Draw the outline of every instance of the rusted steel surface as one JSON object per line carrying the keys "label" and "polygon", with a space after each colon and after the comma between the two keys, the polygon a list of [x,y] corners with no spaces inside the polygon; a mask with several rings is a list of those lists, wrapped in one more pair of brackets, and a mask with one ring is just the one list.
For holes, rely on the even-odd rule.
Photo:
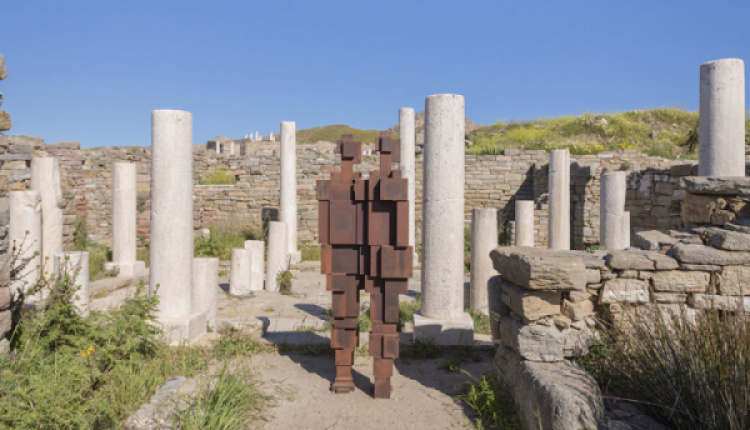
{"label": "rusted steel surface", "polygon": [[408,181],[401,177],[401,170],[392,170],[392,164],[400,161],[400,140],[391,138],[390,131],[381,132],[378,144],[380,155],[380,170],[369,173],[369,179],[362,179],[361,172],[355,172],[353,166],[361,162],[361,142],[354,141],[351,135],[342,135],[337,148],[341,156],[341,170],[331,174],[331,180],[317,180],[317,198],[319,202],[319,238],[321,245],[321,271],[327,275],[327,290],[332,292],[332,313],[334,320],[331,336],[331,348],[335,350],[336,376],[331,388],[336,394],[354,391],[352,372],[354,352],[359,340],[358,318],[360,306],[360,290],[370,293],[370,318],[372,322],[369,344],[369,354],[374,357],[374,383],[373,394],[375,398],[390,398],[393,361],[399,355],[399,341],[397,327],[399,316],[399,295],[408,292],[408,279],[412,273],[412,247],[408,246]]}

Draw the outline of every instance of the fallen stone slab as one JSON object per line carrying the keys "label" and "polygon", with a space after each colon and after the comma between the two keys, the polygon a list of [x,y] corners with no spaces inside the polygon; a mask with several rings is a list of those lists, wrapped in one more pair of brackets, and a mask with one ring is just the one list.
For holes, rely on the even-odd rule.
{"label": "fallen stone slab", "polygon": [[710,247],[702,245],[684,244],[677,244],[672,250],[672,256],[681,263],[686,264],[715,265],[721,266],[750,264],[750,252],[720,250]]}
{"label": "fallen stone slab", "polygon": [[581,258],[571,254],[549,250],[520,247],[500,247],[490,253],[493,262],[493,266],[501,275],[505,279],[516,285],[533,290],[551,290],[555,291],[576,290],[584,290],[586,283],[586,273],[585,266]]}
{"label": "fallen stone slab", "polygon": [[665,292],[692,292],[705,293],[709,287],[710,281],[710,272],[683,271],[676,270],[670,271],[655,272],[651,279],[654,290]]}
{"label": "fallen stone slab", "polygon": [[705,236],[707,237],[712,247],[714,247],[722,250],[735,251],[750,251],[750,234],[746,234],[741,232],[727,230],[719,228],[709,228],[704,231]]}
{"label": "fallen stone slab", "polygon": [[708,195],[729,195],[750,196],[750,177],[712,177],[690,176],[679,179],[680,188],[685,189],[689,194]]}
{"label": "fallen stone slab", "polygon": [[666,255],[656,254],[647,254],[646,257],[650,260],[654,262],[654,266],[656,271],[669,270],[675,270],[679,268],[679,263],[675,259],[671,257]]}
{"label": "fallen stone slab", "polygon": [[688,299],[688,303],[696,309],[707,310],[712,309],[716,310],[735,311],[742,309],[746,312],[750,312],[750,297],[725,296],[717,295],[693,294]]}
{"label": "fallen stone slab", "polygon": [[648,230],[635,233],[634,244],[638,247],[645,250],[654,251],[660,250],[665,246],[672,246],[676,244],[677,240],[670,236],[658,230]]}
{"label": "fallen stone slab", "polygon": [[168,430],[175,429],[174,422],[174,416],[177,404],[175,396],[175,393],[186,380],[186,378],[181,376],[169,378],[165,383],[156,393],[149,402],[143,405],[123,423],[124,430]]}
{"label": "fallen stone slab", "polygon": [[604,421],[604,408],[600,390],[594,379],[585,371],[578,366],[568,361],[560,361],[552,363],[543,363],[523,360],[519,355],[507,348],[499,347],[494,362],[496,376],[502,384],[506,384],[513,395],[516,406],[524,420],[528,429],[563,430],[597,430]]}
{"label": "fallen stone slab", "polygon": [[643,252],[627,251],[615,251],[610,253],[606,260],[609,267],[613,269],[622,270],[655,270],[655,262]]}
{"label": "fallen stone slab", "polygon": [[750,266],[725,266],[721,272],[719,287],[721,295],[730,296],[750,295]]}

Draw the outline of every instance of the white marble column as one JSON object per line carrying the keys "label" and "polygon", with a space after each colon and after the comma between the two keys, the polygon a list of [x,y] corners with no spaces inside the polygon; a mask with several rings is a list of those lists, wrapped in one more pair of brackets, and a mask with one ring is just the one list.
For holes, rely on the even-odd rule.
{"label": "white marble column", "polygon": [[76,308],[79,314],[85,316],[89,316],[90,302],[89,263],[89,252],[62,252],[54,254],[54,263],[53,267],[54,271],[55,279],[67,279],[76,289],[73,299]]}
{"label": "white marble column", "polygon": [[251,291],[259,291],[264,289],[265,271],[265,242],[257,240],[248,240],[244,242],[244,248],[251,251]]}
{"label": "white marble column", "polygon": [[137,221],[136,204],[137,197],[136,178],[136,164],[125,162],[114,162],[113,169],[112,218],[113,262],[106,265],[108,270],[117,269],[120,276],[129,277],[136,277],[145,274],[145,263],[136,260],[136,225]]}
{"label": "white marble column", "polygon": [[217,308],[219,289],[219,259],[210,257],[199,257],[193,259],[193,311],[200,313],[206,313],[206,319],[208,327],[214,330],[218,328],[217,315]]}
{"label": "white marble column", "polygon": [[551,150],[550,155],[548,187],[549,185],[549,192],[548,248],[558,250],[570,250],[570,156],[569,152],[566,148],[565,150]]}
{"label": "white marble column", "polygon": [[631,244],[631,232],[630,215],[630,211],[624,211],[622,217],[622,237],[621,241],[624,249],[630,248]]}
{"label": "white marble column", "polygon": [[187,111],[167,110],[152,111],[151,185],[150,290],[153,294],[158,291],[160,301],[157,318],[162,324],[171,343],[178,343],[184,340],[192,341],[206,331],[206,313],[193,313],[192,304],[193,260],[194,256],[193,235],[192,115]]}
{"label": "white marble column", "polygon": [[288,243],[286,237],[288,230],[285,222],[281,221],[270,221],[268,229],[268,251],[265,289],[269,291],[279,291],[279,287],[276,280],[278,273],[288,269],[289,259],[289,254],[287,249]]}
{"label": "white marble column", "polygon": [[409,244],[415,251],[413,257],[413,261],[417,263],[419,259],[416,252],[415,227],[415,197],[416,193],[415,156],[415,116],[413,108],[401,108],[399,111],[399,135],[401,147],[400,148],[400,168],[402,172],[402,178],[408,179],[409,217]]}
{"label": "white marble column", "polygon": [[701,64],[700,69],[700,111],[699,144],[699,176],[728,177],[745,176],[745,119],[746,111],[745,101],[744,62],[739,59],[721,59]]}
{"label": "white marble column", "polygon": [[490,278],[496,275],[489,253],[498,247],[497,208],[474,208],[472,212],[471,237],[470,294],[470,307],[489,316],[487,284]]}
{"label": "white marble column", "polygon": [[626,195],[626,173],[621,171],[615,171],[602,174],[600,180],[600,245],[608,250],[621,250],[625,248],[623,229],[623,225],[624,221],[623,217]]}
{"label": "white marble column", "polygon": [[31,190],[39,192],[41,197],[42,230],[41,245],[41,261],[48,278],[54,274],[54,255],[63,251],[63,229],[62,196],[58,159],[51,157],[35,157],[31,163]]}
{"label": "white marble column", "polygon": [[515,246],[534,247],[535,243],[534,227],[535,217],[534,211],[535,207],[535,202],[532,200],[516,200],[515,205]]}
{"label": "white marble column", "polygon": [[294,121],[281,121],[280,154],[280,221],[287,223],[287,251],[290,255],[292,264],[301,261],[301,253],[298,249],[297,244],[298,213],[297,208],[297,188],[296,125]]}
{"label": "white marble column", "polygon": [[[11,260],[16,255],[13,271],[19,271],[10,281],[11,292],[26,291],[37,283],[40,276],[42,241],[41,206],[41,197],[39,191],[9,191],[9,215],[10,219],[9,238],[9,253],[11,253]],[[41,300],[41,293],[26,298],[29,303]]]}
{"label": "white marble column", "polygon": [[231,252],[230,281],[229,293],[234,296],[245,296],[252,293],[252,272],[253,254],[252,250],[235,248]]}
{"label": "white marble column", "polygon": [[427,96],[425,103],[425,128],[422,251],[422,311],[414,314],[414,339],[431,338],[436,344],[473,344],[473,320],[464,310],[464,279],[463,244],[464,240],[465,120],[464,96],[449,94]]}

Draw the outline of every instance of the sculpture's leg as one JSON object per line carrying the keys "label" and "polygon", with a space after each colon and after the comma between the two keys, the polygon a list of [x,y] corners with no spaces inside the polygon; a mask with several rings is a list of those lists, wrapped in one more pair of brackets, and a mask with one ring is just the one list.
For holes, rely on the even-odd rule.
{"label": "sculpture's leg", "polygon": [[334,319],[331,335],[331,348],[335,350],[336,377],[330,389],[337,393],[347,393],[355,390],[352,376],[352,368],[354,356],[354,350],[357,346],[358,334],[359,292],[358,288],[359,282],[357,276],[337,275],[328,276],[328,286],[332,292],[332,312]]}

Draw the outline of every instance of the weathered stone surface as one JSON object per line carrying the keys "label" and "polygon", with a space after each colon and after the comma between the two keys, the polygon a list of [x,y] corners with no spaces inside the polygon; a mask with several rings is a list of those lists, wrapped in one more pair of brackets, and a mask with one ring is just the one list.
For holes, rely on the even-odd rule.
{"label": "weathered stone surface", "polygon": [[681,206],[681,215],[684,222],[689,225],[712,224],[712,215],[715,211],[720,210],[727,204],[723,197],[691,194],[686,194],[685,198]]}
{"label": "weathered stone surface", "polygon": [[600,296],[599,301],[600,304],[611,304],[620,303],[639,304],[649,302],[649,294],[648,285],[646,281],[635,279],[614,279],[606,282]]}
{"label": "weathered stone surface", "polygon": [[693,271],[701,271],[714,272],[722,270],[722,266],[714,265],[689,264],[680,264],[679,267],[680,270]]}
{"label": "weathered stone surface", "polygon": [[721,295],[730,296],[750,295],[750,266],[725,266],[721,273],[721,280],[719,286]]}
{"label": "weathered stone surface", "polygon": [[586,284],[597,284],[601,282],[601,271],[597,269],[586,269]]}
{"label": "weathered stone surface", "polygon": [[12,125],[10,116],[6,111],[0,110],[0,131],[6,131],[11,129]]}
{"label": "weathered stone surface", "polygon": [[564,354],[561,333],[556,327],[544,325],[526,325],[510,317],[505,317],[500,319],[500,327],[502,343],[506,346],[516,351],[526,360],[539,361],[558,361],[564,359]]}
{"label": "weathered stone surface", "polygon": [[553,363],[541,363],[522,360],[515,352],[506,348],[498,348],[494,363],[497,377],[506,385],[513,394],[516,405],[527,424],[527,428],[542,428],[546,430],[597,430],[604,417],[604,408],[599,387],[589,373],[569,361],[561,361]]}
{"label": "weathered stone surface", "polygon": [[[589,300],[592,296],[589,292],[585,291],[572,291],[568,293],[568,297],[567,300],[572,301],[570,302],[577,303],[585,300]],[[591,287],[590,285],[586,287]]]}
{"label": "weathered stone surface", "polygon": [[731,251],[750,251],[750,234],[749,234],[717,228],[709,228],[711,229],[706,229],[704,233],[710,242],[711,246],[719,249]]}
{"label": "weathered stone surface", "polygon": [[174,429],[174,415],[177,404],[175,394],[182,384],[186,381],[186,377],[178,376],[170,379],[158,390],[148,403],[144,404],[122,424],[125,430],[169,430]]}
{"label": "weathered stone surface", "polygon": [[520,316],[526,321],[535,321],[545,316],[555,315],[560,314],[561,292],[553,291],[537,291],[525,289],[514,285],[508,282],[504,282],[502,288],[502,301],[516,314]]}
{"label": "weathered stone surface", "polygon": [[750,252],[734,251],[725,251],[702,245],[682,244],[678,244],[672,250],[672,255],[680,262],[685,264],[717,265],[721,266],[750,264]]}
{"label": "weathered stone surface", "polygon": [[0,54],[0,80],[1,80],[5,79],[8,75],[5,63],[5,58],[3,54]]}
{"label": "weathered stone surface", "polygon": [[676,270],[670,271],[655,272],[651,279],[654,290],[658,291],[675,292],[694,292],[705,293],[709,285],[711,275],[707,272],[683,271]]}
{"label": "weathered stone surface", "polygon": [[647,257],[650,260],[654,262],[655,269],[658,271],[661,270],[675,270],[679,267],[679,263],[673,258],[666,255],[656,254],[648,254]]}
{"label": "weathered stone surface", "polygon": [[679,303],[685,303],[687,299],[687,293],[659,292],[655,292],[651,293],[653,298],[657,303],[664,303],[668,304]]}
{"label": "weathered stone surface", "polygon": [[655,270],[655,262],[642,252],[620,251],[615,251],[610,254],[607,260],[608,266],[613,269],[624,270]]}
{"label": "weathered stone surface", "polygon": [[750,196],[750,177],[714,177],[693,176],[680,178],[680,187],[686,190],[689,194],[706,195],[729,195]]}
{"label": "weathered stone surface", "polygon": [[566,300],[564,300],[561,308],[562,314],[574,321],[578,321],[582,320],[587,316],[594,314],[594,305],[592,301],[588,300],[577,302],[573,302]]}
{"label": "weathered stone surface", "polygon": [[502,302],[502,293],[504,281],[503,281],[501,276],[493,276],[488,282],[488,300],[490,324],[491,333],[493,340],[498,340],[501,338],[500,325],[500,318],[509,315],[509,308]]}
{"label": "weathered stone surface", "polygon": [[534,290],[584,290],[586,283],[586,275],[584,263],[580,258],[566,253],[550,250],[536,249],[521,247],[501,247],[491,252],[494,268],[506,279],[519,286]]}
{"label": "weathered stone surface", "polygon": [[4,334],[9,332],[12,326],[12,312],[9,310],[0,312],[0,337],[4,336]]}
{"label": "weathered stone surface", "polygon": [[750,297],[725,296],[717,295],[693,294],[688,299],[688,303],[695,308],[703,310],[711,309],[731,311],[737,311],[744,308],[744,312],[750,312]]}
{"label": "weathered stone surface", "polygon": [[676,240],[670,236],[658,230],[639,231],[635,235],[634,244],[638,247],[645,250],[656,251],[660,250],[664,246],[671,246],[676,244]]}

